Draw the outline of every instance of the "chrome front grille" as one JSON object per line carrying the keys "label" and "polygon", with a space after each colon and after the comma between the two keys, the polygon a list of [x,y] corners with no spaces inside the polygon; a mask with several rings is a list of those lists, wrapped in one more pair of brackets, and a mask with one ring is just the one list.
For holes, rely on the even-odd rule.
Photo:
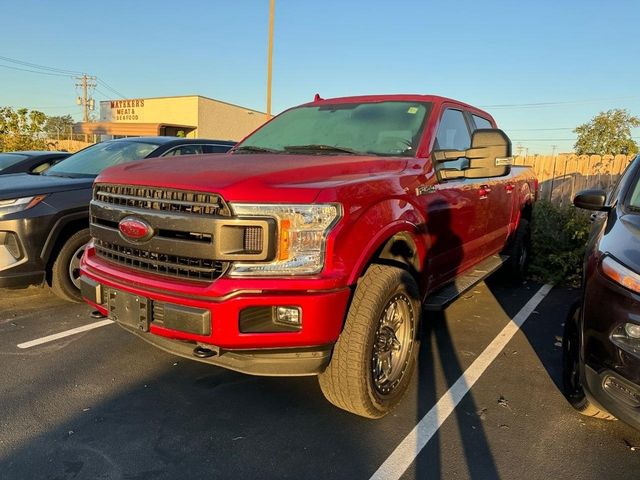
{"label": "chrome front grille", "polygon": [[131,185],[97,184],[94,188],[93,199],[108,204],[130,207],[140,209],[202,215],[212,216],[223,215],[229,215],[228,209],[220,196],[214,193],[198,192]]}
{"label": "chrome front grille", "polygon": [[[275,255],[276,220],[267,217],[247,218],[231,217],[229,209],[221,196],[214,193],[198,192],[130,185],[99,184],[94,185],[94,195],[90,209],[90,234],[95,240],[95,250],[98,257],[114,264],[162,276],[205,282],[210,282],[222,276],[232,261],[270,261]],[[148,238],[137,239],[126,236],[119,231],[120,223],[127,218],[139,219],[152,232]]]}
{"label": "chrome front grille", "polygon": [[165,276],[189,279],[199,281],[212,281],[223,274],[227,263],[209,259],[197,258],[153,252],[146,250],[142,247],[134,247],[124,246],[96,239],[95,244],[96,254],[100,257],[111,262],[131,268]]}
{"label": "chrome front grille", "polygon": [[[206,282],[213,281],[222,275],[228,266],[228,262],[215,260],[213,241],[213,224],[229,214],[227,206],[218,194],[132,185],[95,184],[91,209],[91,232],[95,240],[96,255],[110,263],[162,276]],[[140,244],[132,243],[121,236],[118,230],[118,222],[122,217],[132,214],[150,221],[154,224],[155,235],[150,241]]]}

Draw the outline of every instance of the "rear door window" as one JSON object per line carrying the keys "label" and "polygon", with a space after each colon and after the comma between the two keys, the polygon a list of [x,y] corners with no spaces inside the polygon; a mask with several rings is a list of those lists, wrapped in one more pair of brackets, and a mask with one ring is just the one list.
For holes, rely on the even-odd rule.
{"label": "rear door window", "polygon": [[203,145],[183,145],[174,148],[165,153],[163,156],[177,156],[186,155],[203,154]]}
{"label": "rear door window", "polygon": [[232,148],[231,146],[215,144],[207,144],[209,145],[205,145],[205,153],[224,153],[228,151]]}

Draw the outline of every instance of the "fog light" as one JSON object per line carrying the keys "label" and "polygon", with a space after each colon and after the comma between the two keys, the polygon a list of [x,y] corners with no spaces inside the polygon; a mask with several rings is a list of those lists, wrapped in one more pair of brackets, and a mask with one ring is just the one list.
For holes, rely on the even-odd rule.
{"label": "fog light", "polygon": [[276,307],[276,314],[274,320],[276,324],[286,325],[291,326],[301,326],[302,321],[300,308],[296,307]]}
{"label": "fog light", "polygon": [[625,333],[626,333],[628,337],[635,339],[640,339],[640,325],[632,323],[626,323],[624,329],[625,327]]}
{"label": "fog light", "polygon": [[16,234],[12,232],[4,232],[3,239],[2,243],[10,254],[17,260],[19,260],[21,256],[20,248],[19,248]]}

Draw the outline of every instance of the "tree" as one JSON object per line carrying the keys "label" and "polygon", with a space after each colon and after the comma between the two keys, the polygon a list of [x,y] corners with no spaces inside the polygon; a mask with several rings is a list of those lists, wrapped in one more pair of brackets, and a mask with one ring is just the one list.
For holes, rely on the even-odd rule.
{"label": "tree", "polygon": [[44,131],[49,139],[70,139],[72,134],[72,128],[74,121],[71,115],[65,115],[63,116],[53,116],[47,117],[44,127]]}
{"label": "tree", "polygon": [[0,151],[10,151],[40,149],[42,150],[47,148],[46,142],[42,136],[44,125],[46,121],[46,115],[41,112],[24,108],[15,110],[10,107],[0,107]]}
{"label": "tree", "polygon": [[610,154],[632,154],[638,152],[638,147],[631,135],[631,129],[640,126],[640,117],[632,116],[626,109],[613,109],[598,114],[588,122],[577,127],[574,131],[578,136],[574,147],[577,154],[595,154],[599,155]]}

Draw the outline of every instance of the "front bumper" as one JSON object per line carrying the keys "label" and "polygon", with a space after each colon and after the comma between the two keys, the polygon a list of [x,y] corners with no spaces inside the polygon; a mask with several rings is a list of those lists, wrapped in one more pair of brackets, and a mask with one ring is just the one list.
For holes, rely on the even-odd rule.
{"label": "front bumper", "polygon": [[41,256],[50,228],[48,219],[37,218],[22,218],[7,220],[0,220],[0,288],[21,288],[44,283],[45,277],[45,263]]}
{"label": "front bumper", "polygon": [[[640,323],[640,296],[614,283],[595,270],[588,279],[586,284],[582,314],[583,349],[582,353],[584,365],[582,373],[583,384],[587,395],[590,400],[621,420],[640,430],[640,339],[625,345],[614,339],[613,333],[623,331],[624,323]],[[637,348],[633,348],[633,342],[637,342]]]}
{"label": "front bumper", "polygon": [[[87,264],[96,260],[89,248],[89,260],[85,259],[82,266],[83,298],[106,316],[110,314],[108,292],[125,292],[149,303],[149,317],[142,330],[127,324],[120,324],[158,347],[175,354],[250,374],[265,375],[313,375],[323,371],[329,361],[333,345],[341,332],[352,290],[347,287],[320,291],[287,289],[287,285],[298,283],[291,280],[261,280],[260,290],[247,289],[247,279],[235,280],[236,290],[225,295],[208,297],[176,294],[168,289],[161,290],[145,285],[134,285],[106,275]],[[242,312],[251,307],[291,306],[300,308],[302,323],[298,331],[249,333],[241,331],[239,318]],[[195,316],[200,323],[196,329],[191,319],[175,323],[169,329],[163,321],[155,321],[155,304],[190,312],[204,312]],[[194,351],[198,346],[214,353],[206,358],[196,356]],[[201,318],[210,323],[203,327]]]}
{"label": "front bumper", "polygon": [[593,403],[599,406],[619,419],[639,430],[640,430],[640,385],[633,383],[616,373],[610,370],[604,370],[600,372],[596,372],[592,367],[585,366],[583,386],[588,399]]}

